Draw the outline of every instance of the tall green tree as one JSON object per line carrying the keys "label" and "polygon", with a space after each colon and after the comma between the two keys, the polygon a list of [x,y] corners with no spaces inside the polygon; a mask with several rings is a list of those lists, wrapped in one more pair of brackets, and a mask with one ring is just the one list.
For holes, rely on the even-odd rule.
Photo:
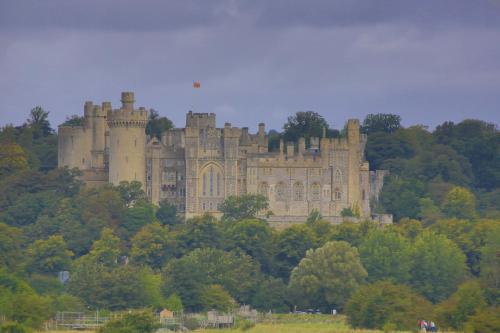
{"label": "tall green tree", "polygon": [[263,271],[270,274],[272,263],[272,258],[274,254],[273,241],[273,230],[267,225],[266,221],[251,219],[240,221],[231,226],[227,231],[227,240],[230,245],[229,249],[240,249],[260,263]]}
{"label": "tall green tree", "polygon": [[288,121],[284,124],[283,128],[284,130],[283,135],[284,141],[292,141],[296,142],[300,137],[304,137],[306,139],[306,143],[309,143],[311,137],[322,137],[323,130],[328,130],[329,126],[325,119],[319,114],[313,111],[302,111],[298,112],[293,116],[288,117]]}
{"label": "tall green tree", "polygon": [[461,218],[466,219],[473,219],[476,215],[475,204],[476,206],[474,195],[470,191],[465,188],[461,187],[453,187],[447,194],[444,200],[442,207],[443,212],[449,217]]}
{"label": "tall green tree", "polygon": [[27,266],[28,270],[32,272],[49,273],[56,273],[56,272],[69,269],[73,253],[67,249],[67,245],[62,236],[54,235],[45,240],[36,240],[27,250],[27,255],[28,259]]}
{"label": "tall green tree", "polygon": [[234,298],[239,302],[248,304],[250,302],[255,290],[256,285],[260,278],[259,267],[249,256],[243,253],[235,251],[228,252],[216,249],[204,248],[206,249],[197,249],[178,259],[169,262],[164,272],[164,295],[178,294],[182,301],[183,305],[190,311],[197,311],[202,310],[203,306],[201,295],[205,287],[215,284],[221,285]]}
{"label": "tall green tree", "polygon": [[132,238],[131,261],[136,264],[141,265],[147,265],[153,269],[158,270],[162,268],[166,262],[174,256],[173,240],[169,233],[167,228],[156,222],[155,223],[149,224],[145,226]]}
{"label": "tall green tree", "polygon": [[412,260],[411,278],[410,283],[412,287],[433,302],[439,302],[449,297],[456,289],[459,284],[464,280],[466,273],[465,257],[459,248],[455,243],[444,236],[426,230],[415,239]]}
{"label": "tall green tree", "polygon": [[401,118],[399,115],[391,114],[386,114],[381,113],[377,114],[368,114],[365,118],[362,125],[362,131],[367,134],[372,134],[377,132],[392,133],[401,128]]}
{"label": "tall green tree", "polygon": [[37,106],[32,108],[30,112],[30,118],[27,119],[27,124],[36,131],[35,139],[42,136],[46,136],[52,133],[53,131],[48,120],[49,112],[46,112],[41,106]]}
{"label": "tall green tree", "polygon": [[307,306],[311,306],[327,310],[331,310],[331,308],[342,309],[352,293],[359,287],[366,278],[367,274],[360,261],[357,249],[353,247],[346,242],[341,241],[337,242],[327,242],[324,246],[315,250],[309,250],[299,264],[292,272],[289,285],[289,290],[292,294],[296,305]]}
{"label": "tall green tree", "polygon": [[361,261],[368,273],[368,280],[372,282],[380,280],[389,280],[395,283],[403,284],[409,281],[410,277],[411,261],[411,243],[405,238],[392,231],[382,230],[377,229],[370,232],[364,239],[359,248]]}
{"label": "tall green tree", "polygon": [[293,268],[297,266],[308,250],[315,247],[315,236],[312,230],[307,225],[294,225],[283,230],[276,235],[274,241],[276,245],[275,266],[276,274],[287,282]]}
{"label": "tall green tree", "polygon": [[166,117],[160,117],[159,112],[153,109],[152,108],[149,112],[148,122],[146,126],[146,134],[152,137],[157,137],[155,138],[161,139],[162,133],[174,127],[174,125],[172,121]]}

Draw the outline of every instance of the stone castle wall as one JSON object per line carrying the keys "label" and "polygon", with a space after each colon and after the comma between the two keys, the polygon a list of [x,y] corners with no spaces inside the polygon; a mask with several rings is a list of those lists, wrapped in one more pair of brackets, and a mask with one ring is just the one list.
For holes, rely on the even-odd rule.
{"label": "stone castle wall", "polygon": [[216,128],[216,116],[212,113],[194,113],[190,111],[186,116],[186,127],[172,129],[162,134],[161,140],[146,137],[145,130],[148,114],[145,108],[134,109],[134,93],[122,93],[121,108],[113,110],[109,101],[97,106],[90,102],[84,103],[85,122],[83,126],[71,127],[59,126],[59,166],[75,167],[85,172],[83,177],[91,186],[109,182],[117,185],[121,181],[141,181],[150,200],[155,203],[165,200],[175,205],[180,213],[187,218],[206,213],[220,216],[219,206],[228,196],[249,193],[262,194],[269,199],[270,209],[274,215],[269,219],[277,225],[302,221],[312,210],[317,210],[328,220],[338,223],[342,209],[349,208],[359,212],[363,218],[370,218],[370,201],[377,197],[383,182],[383,171],[370,172],[368,163],[364,159],[365,136],[361,134],[358,119],[349,120],[347,124],[347,136],[343,138],[311,138],[311,144],[307,148],[303,137],[296,143],[280,143],[279,151],[270,152],[264,123],[260,123],[258,133],[250,134],[247,127],[237,128],[228,123],[221,128]]}

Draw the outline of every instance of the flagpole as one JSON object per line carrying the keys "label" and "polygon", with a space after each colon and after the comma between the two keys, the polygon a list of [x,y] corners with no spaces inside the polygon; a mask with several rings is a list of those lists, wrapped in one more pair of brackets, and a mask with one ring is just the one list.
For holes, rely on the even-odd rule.
{"label": "flagpole", "polygon": [[[193,105],[192,106],[193,112],[199,111],[197,110],[197,106],[199,95],[200,94],[196,91],[201,89],[201,83],[198,81],[194,81],[192,86],[193,90],[193,97],[192,101]],[[195,109],[196,107],[196,111]]]}

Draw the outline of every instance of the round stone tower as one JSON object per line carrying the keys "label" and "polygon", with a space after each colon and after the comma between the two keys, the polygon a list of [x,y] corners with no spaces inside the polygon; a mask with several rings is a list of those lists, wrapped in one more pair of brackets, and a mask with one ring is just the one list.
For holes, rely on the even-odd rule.
{"label": "round stone tower", "polygon": [[145,187],[146,167],[146,138],[145,129],[148,118],[148,113],[144,107],[134,111],[134,92],[122,92],[121,98],[122,106],[119,110],[108,111],[107,120],[109,128],[109,182],[117,186],[122,181],[140,181]]}

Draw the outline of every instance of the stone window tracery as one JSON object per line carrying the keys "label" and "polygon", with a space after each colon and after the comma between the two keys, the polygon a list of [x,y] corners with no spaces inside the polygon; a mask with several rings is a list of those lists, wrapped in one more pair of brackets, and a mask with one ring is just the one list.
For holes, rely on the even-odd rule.
{"label": "stone window tracery", "polygon": [[336,188],[335,190],[335,194],[334,196],[335,200],[341,200],[342,196],[342,194],[339,188]]}
{"label": "stone window tracery", "polygon": [[338,169],[335,171],[334,180],[337,183],[341,183],[342,181],[342,174],[340,170]]}
{"label": "stone window tracery", "polygon": [[304,187],[302,183],[300,182],[296,182],[294,185],[294,200],[297,201],[303,201],[304,197],[303,192],[304,194]]}
{"label": "stone window tracery", "polygon": [[269,187],[268,183],[264,182],[260,184],[259,189],[259,193],[267,198],[268,198],[269,192]]}
{"label": "stone window tracery", "polygon": [[275,193],[275,197],[276,201],[285,201],[286,199],[286,187],[284,183],[283,182],[279,182],[276,186]]}
{"label": "stone window tracery", "polygon": [[311,199],[314,201],[319,201],[320,199],[321,192],[320,185],[317,183],[313,183],[311,187]]}

